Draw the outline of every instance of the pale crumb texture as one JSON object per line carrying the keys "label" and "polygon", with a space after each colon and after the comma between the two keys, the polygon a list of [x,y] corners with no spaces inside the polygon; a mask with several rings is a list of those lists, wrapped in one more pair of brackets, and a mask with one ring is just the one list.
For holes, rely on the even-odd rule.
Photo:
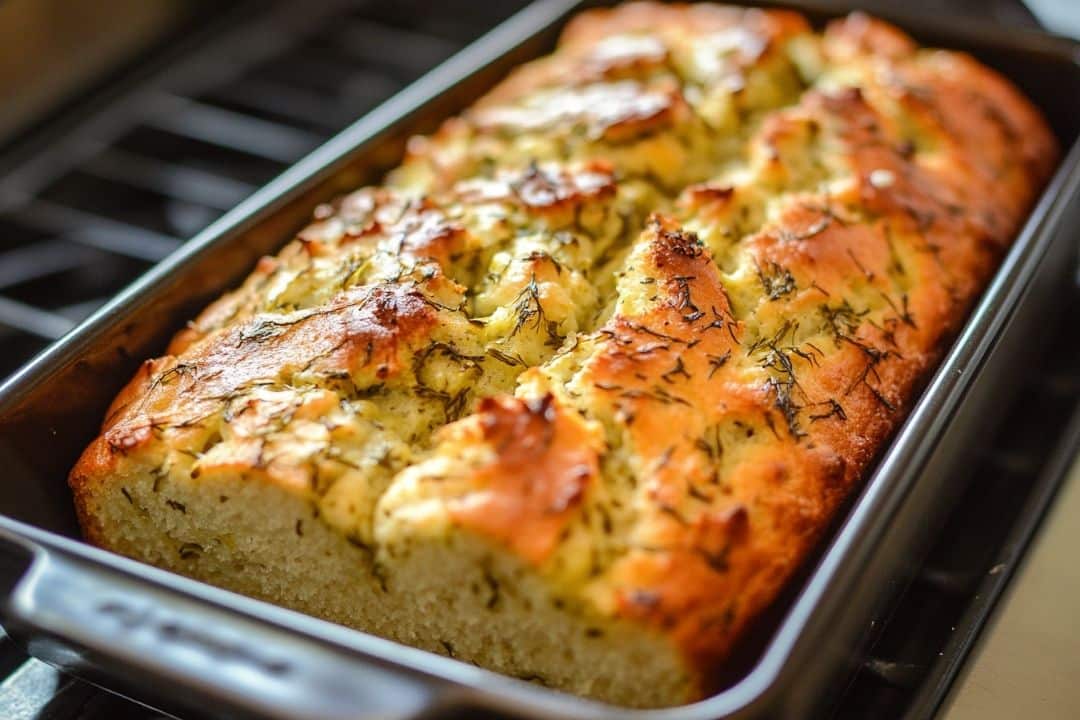
{"label": "pale crumb texture", "polygon": [[1013,238],[1057,160],[1055,141],[1037,111],[1006,80],[964,54],[918,48],[898,29],[856,14],[814,33],[799,14],[716,6],[637,3],[583,13],[567,27],[557,53],[524,66],[433,136],[411,140],[406,158],[381,187],[362,188],[325,207],[278,255],[262,259],[245,283],[210,306],[125,388],[69,478],[84,531],[90,542],[195,578],[554,688],[627,706],[670,706],[706,696],[742,637],[798,568],[893,431]]}

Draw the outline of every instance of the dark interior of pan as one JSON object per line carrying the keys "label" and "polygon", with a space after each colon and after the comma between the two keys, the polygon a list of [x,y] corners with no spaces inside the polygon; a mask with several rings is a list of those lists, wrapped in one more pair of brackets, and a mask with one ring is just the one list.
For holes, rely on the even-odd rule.
{"label": "dark interior of pan", "polygon": [[[5,625],[38,656],[141,697],[152,687],[153,697],[189,711],[220,710],[265,717],[357,717],[357,708],[395,718],[465,707],[526,717],[627,717],[629,712],[571,698],[239,597],[95,550],[79,542],[65,479],[72,462],[95,433],[106,406],[143,358],[161,353],[168,337],[203,305],[244,276],[258,257],[279,247],[307,218],[316,203],[376,178],[398,158],[405,136],[432,129],[521,62],[548,50],[569,13],[582,5],[571,0],[544,0],[532,6],[365,117],[224,216],[21,371],[0,389],[0,460],[7,480],[0,487],[0,565]],[[1069,155],[914,411],[879,460],[876,470],[833,529],[826,544],[747,642],[721,693],[694,705],[636,715],[676,718],[805,716],[824,701],[822,691],[846,673],[885,602],[905,581],[962,484],[962,469],[979,437],[986,435],[1028,359],[1039,349],[1074,255],[1068,229],[1075,221],[1080,172],[1080,71],[1073,42],[967,23],[962,27],[893,16],[924,44],[967,50],[1010,77],[1043,109]],[[801,8],[818,22],[845,8]]]}

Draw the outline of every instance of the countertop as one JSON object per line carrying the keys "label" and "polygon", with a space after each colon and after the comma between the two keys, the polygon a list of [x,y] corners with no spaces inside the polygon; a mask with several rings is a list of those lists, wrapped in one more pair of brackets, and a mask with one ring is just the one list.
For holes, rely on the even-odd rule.
{"label": "countertop", "polygon": [[1022,564],[995,612],[995,616],[974,656],[968,660],[967,672],[952,693],[952,703],[942,715],[946,720],[1051,720],[1080,718],[1080,457],[1073,462],[1073,466]]}

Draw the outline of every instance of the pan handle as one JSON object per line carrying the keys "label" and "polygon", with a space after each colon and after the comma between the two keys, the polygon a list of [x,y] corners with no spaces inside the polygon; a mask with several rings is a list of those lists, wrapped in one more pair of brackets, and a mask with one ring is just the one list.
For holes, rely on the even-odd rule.
{"label": "pan handle", "polygon": [[32,655],[140,700],[169,711],[211,716],[291,720],[314,718],[329,720],[399,720],[431,716],[448,686],[431,677],[388,666],[324,639],[314,639],[250,617],[235,609],[156,583],[150,586],[114,569],[89,565],[58,552],[38,549],[32,564],[7,599],[3,624],[16,639],[24,639]]}

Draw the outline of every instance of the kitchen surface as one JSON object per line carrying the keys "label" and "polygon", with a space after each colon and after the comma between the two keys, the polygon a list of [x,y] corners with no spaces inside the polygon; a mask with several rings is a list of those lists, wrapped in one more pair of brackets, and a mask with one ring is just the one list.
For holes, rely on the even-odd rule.
{"label": "kitchen surface", "polygon": [[[309,152],[513,13],[523,2],[386,3],[339,0],[328,2],[133,3],[119,0],[92,17],[64,0],[0,2],[0,103],[13,109],[0,119],[0,381],[78,324],[122,288]],[[1017,399],[990,422],[984,445],[974,453],[972,477],[908,586],[901,589],[853,663],[852,681],[838,690],[826,718],[988,720],[1080,718],[1080,364],[1080,339],[1074,331],[1080,312],[1080,267],[1071,286],[1062,290],[1031,372],[1015,378]],[[0,629],[0,720],[150,720],[163,716],[36,661]],[[1018,26],[1043,26],[1080,38],[1080,6],[1068,0],[921,2],[910,7]],[[40,56],[36,72],[24,59]]]}
{"label": "kitchen surface", "polygon": [[1077,550],[1080,546],[1080,463],[1074,462],[1056,500],[999,608],[957,689],[944,717],[950,720],[1010,720],[1016,718],[1073,718],[1080,706],[1080,623],[1076,620],[1080,593],[1080,566],[1077,562]]}

